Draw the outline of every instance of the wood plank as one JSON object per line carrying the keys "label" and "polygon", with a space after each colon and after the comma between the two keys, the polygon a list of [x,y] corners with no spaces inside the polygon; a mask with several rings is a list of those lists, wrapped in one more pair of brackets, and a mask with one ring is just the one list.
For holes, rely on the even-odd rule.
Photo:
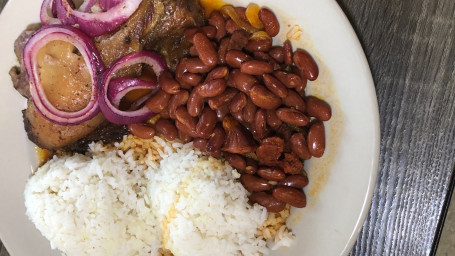
{"label": "wood plank", "polygon": [[437,1],[425,0],[414,1],[410,0],[398,1],[374,0],[361,1],[351,0],[338,0],[358,33],[370,64],[376,85],[381,119],[381,155],[378,181],[370,212],[351,255],[429,255],[443,205],[447,194],[450,178],[454,167],[455,147],[454,113],[455,109],[455,49],[453,43],[455,39],[455,2],[451,0],[441,0]]}

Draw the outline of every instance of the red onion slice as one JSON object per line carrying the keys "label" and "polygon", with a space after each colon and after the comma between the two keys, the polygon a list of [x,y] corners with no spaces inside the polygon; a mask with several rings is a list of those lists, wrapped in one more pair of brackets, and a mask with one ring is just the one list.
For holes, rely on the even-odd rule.
{"label": "red onion slice", "polygon": [[143,52],[136,53],[126,56],[112,64],[110,68],[104,72],[100,87],[99,88],[99,104],[102,112],[107,120],[115,124],[131,124],[144,122],[156,114],[152,112],[145,106],[135,111],[123,111],[118,109],[113,102],[110,101],[108,95],[110,85],[116,72],[124,68],[132,65],[144,63],[152,67],[152,68],[158,78],[162,71],[168,69],[163,58],[156,53],[148,51],[141,51]]}
{"label": "red onion slice", "polygon": [[99,0],[98,3],[101,9],[105,11],[110,9],[118,4],[122,2],[122,0]]}
{"label": "red onion slice", "polygon": [[117,79],[112,79],[109,85],[108,92],[107,96],[112,105],[118,108],[120,104],[122,98],[126,96],[126,94],[134,90],[141,89],[157,89],[157,84],[153,82],[150,82],[135,78],[115,78]]}
{"label": "red onion slice", "polygon": [[[99,113],[98,97],[97,88],[98,79],[104,68],[101,58],[98,52],[90,38],[79,30],[71,26],[59,25],[49,25],[41,28],[30,38],[24,48],[23,57],[23,61],[26,72],[30,82],[30,92],[34,103],[38,111],[47,119],[55,123],[62,125],[74,125],[79,124],[92,118]],[[86,107],[81,110],[73,112],[66,112],[58,109],[50,103],[46,96],[41,83],[40,74],[38,67],[37,55],[40,49],[50,42],[55,40],[59,40],[71,43],[78,49],[85,61],[92,80],[92,91],[90,100]]]}
{"label": "red onion slice", "polygon": [[41,6],[40,15],[40,19],[42,24],[44,25],[57,24],[61,24],[60,20],[58,18],[57,19],[55,14],[53,14],[53,7],[55,7],[55,4],[56,0],[44,0]]}
{"label": "red onion slice", "polygon": [[71,7],[67,0],[56,0],[57,15],[61,22],[68,25],[76,25],[84,32],[91,37],[99,36],[105,34],[114,30],[121,26],[136,10],[139,6],[142,0],[124,0],[105,12],[93,13],[82,12],[71,8]]}
{"label": "red onion slice", "polygon": [[84,0],[84,2],[79,6],[78,10],[82,12],[89,12],[94,5],[96,4],[97,0]]}

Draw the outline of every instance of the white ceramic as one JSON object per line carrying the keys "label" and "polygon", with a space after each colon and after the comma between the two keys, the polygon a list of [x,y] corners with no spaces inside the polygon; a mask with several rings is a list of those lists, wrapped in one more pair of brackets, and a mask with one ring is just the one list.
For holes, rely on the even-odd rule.
{"label": "white ceramic", "polygon": [[[306,167],[309,171],[311,184],[306,190],[308,197],[308,207],[302,210],[293,210],[289,223],[296,235],[296,241],[291,248],[272,253],[275,255],[296,255],[321,256],[346,255],[354,243],[368,211],[375,183],[379,156],[379,122],[376,96],[369,68],[362,49],[354,32],[335,0],[287,0],[283,1],[257,0],[257,4],[270,6],[279,15],[282,23],[282,40],[293,25],[299,25],[303,32],[300,39],[292,43],[297,46],[303,46],[315,56],[321,67],[321,81],[309,84],[310,92],[326,99],[332,106],[335,116],[326,126],[329,139],[325,158],[310,162]],[[51,251],[49,244],[34,227],[24,214],[23,189],[27,178],[31,172],[33,155],[33,146],[28,142],[23,128],[21,111],[25,106],[25,100],[13,88],[8,74],[9,68],[17,63],[13,50],[13,41],[28,24],[39,20],[39,8],[42,1],[10,0],[0,16],[0,30],[1,34],[0,47],[0,136],[1,140],[0,157],[0,237],[12,256],[47,255],[59,255],[58,251]],[[234,1],[245,6],[248,1]]]}

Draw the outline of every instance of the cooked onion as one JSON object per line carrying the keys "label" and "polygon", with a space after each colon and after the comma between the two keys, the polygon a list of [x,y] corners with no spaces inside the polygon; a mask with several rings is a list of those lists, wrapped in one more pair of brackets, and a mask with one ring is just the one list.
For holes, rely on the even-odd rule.
{"label": "cooked onion", "polygon": [[59,20],[53,12],[53,6],[55,9],[55,4],[56,0],[44,0],[41,6],[40,15],[40,19],[42,24],[44,25],[57,24],[61,24],[60,20]]}
{"label": "cooked onion", "polygon": [[[117,124],[127,124],[140,123],[144,122],[156,114],[152,112],[145,106],[137,110],[131,111],[123,111],[114,105],[118,105],[116,101],[116,97],[109,97],[109,88],[111,85],[116,72],[131,65],[140,64],[146,64],[152,67],[152,68],[158,78],[162,71],[167,69],[166,65],[161,56],[153,52],[147,51],[144,51],[132,54],[122,58],[123,59],[118,60],[104,73],[99,90],[99,104],[102,112],[108,121]],[[137,87],[139,79],[127,79],[130,81],[135,81]],[[146,83],[144,80],[140,83]],[[117,93],[117,99],[119,96],[117,91]],[[110,98],[115,102],[111,102]]]}
{"label": "cooked onion", "polygon": [[[49,25],[41,28],[33,35],[24,47],[23,57],[23,61],[26,72],[30,82],[30,92],[34,103],[38,111],[47,119],[55,123],[62,125],[76,125],[92,118],[99,113],[98,96],[96,87],[98,79],[104,68],[101,58],[98,52],[90,38],[79,30],[71,26],[59,25]],[[56,40],[65,41],[74,45],[81,54],[85,61],[91,77],[92,89],[90,100],[86,107],[81,110],[73,112],[68,112],[60,110],[50,103],[44,91],[41,81],[37,57],[39,50],[50,42]]]}
{"label": "cooked onion", "polygon": [[142,0],[123,0],[105,12],[93,13],[79,11],[72,8],[68,0],[56,0],[57,15],[60,21],[64,24],[77,26],[88,35],[92,37],[103,35],[116,29],[122,25],[136,10],[139,6]]}
{"label": "cooked onion", "polygon": [[112,105],[118,108],[120,105],[121,99],[126,96],[126,94],[134,90],[141,89],[153,89],[157,88],[157,84],[153,82],[150,82],[143,80],[135,78],[115,78],[117,79],[112,79],[109,85],[108,92],[108,98]]}

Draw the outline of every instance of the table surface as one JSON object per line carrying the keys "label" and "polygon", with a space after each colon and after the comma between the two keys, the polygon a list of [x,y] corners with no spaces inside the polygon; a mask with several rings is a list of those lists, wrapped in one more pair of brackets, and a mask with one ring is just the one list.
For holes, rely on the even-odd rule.
{"label": "table surface", "polygon": [[[454,183],[455,137],[455,0],[337,0],[351,22],[358,35],[367,56],[376,86],[379,106],[381,126],[381,152],[377,182],[371,208],[357,241],[349,255],[431,255],[435,253]],[[8,255],[0,241],[0,256]],[[0,10],[4,5],[7,0],[0,0]]]}

